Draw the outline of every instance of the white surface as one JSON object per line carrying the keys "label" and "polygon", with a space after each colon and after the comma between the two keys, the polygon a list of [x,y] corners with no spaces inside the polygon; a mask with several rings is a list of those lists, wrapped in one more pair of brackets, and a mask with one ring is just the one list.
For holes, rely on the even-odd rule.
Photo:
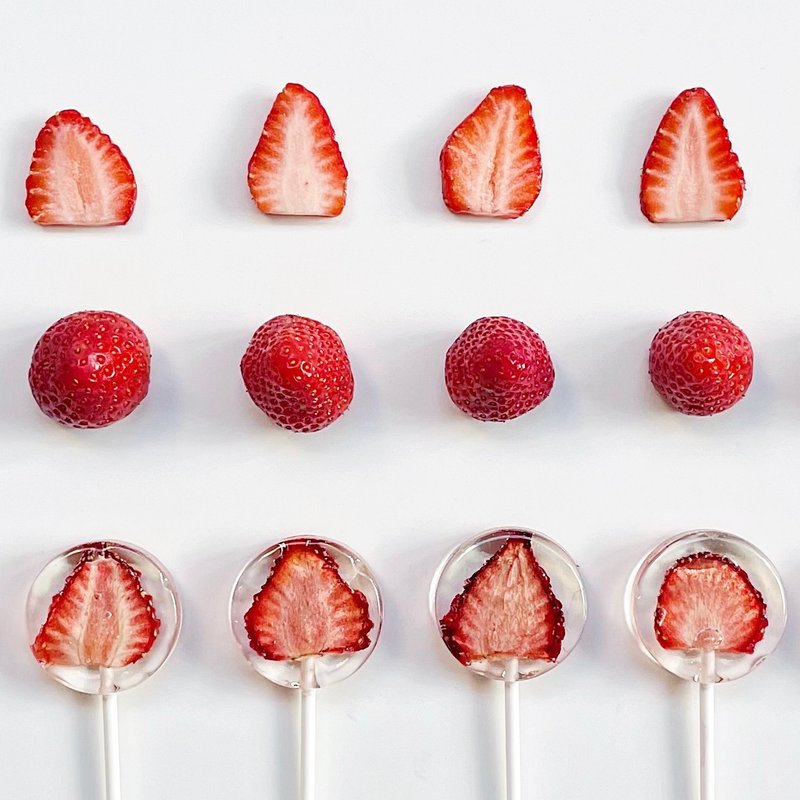
{"label": "white surface", "polygon": [[[297,698],[249,671],[227,631],[226,598],[239,567],[267,544],[289,534],[313,532],[343,540],[365,555],[382,579],[387,611],[382,641],[364,671],[318,697],[318,798],[497,800],[503,789],[503,686],[473,679],[444,650],[427,615],[428,580],[441,557],[460,539],[501,523],[535,527],[559,540],[580,563],[589,590],[590,616],[583,642],[559,669],[521,688],[523,792],[535,800],[693,797],[697,786],[696,691],[652,667],[627,638],[620,597],[630,568],[651,545],[680,530],[710,525],[749,537],[775,561],[788,585],[790,612],[798,600],[797,453],[800,442],[800,271],[798,6],[788,3],[659,2],[555,3],[408,0],[395,4],[238,2],[48,3],[8,4],[0,30],[0,368],[0,480],[3,544],[0,554],[0,773],[5,798],[100,800],[102,789],[96,703],[47,680],[26,649],[22,607],[29,582],[46,559],[72,543],[105,535],[134,541],[163,559],[183,588],[186,627],[174,657],[153,680],[120,698],[124,798],[292,798],[296,786]],[[25,375],[36,337],[59,316],[86,307],[127,313],[147,331],[154,349],[152,394],[129,420],[97,433],[63,429],[42,416],[29,396]],[[493,86],[509,81],[528,88],[542,142],[545,187],[531,213],[515,223],[460,219],[447,214],[439,196],[437,155],[447,134]],[[708,87],[720,106],[749,181],[743,209],[732,224],[654,228],[638,212],[638,175],[647,146],[668,103],[681,89]],[[272,426],[250,403],[240,383],[238,360],[257,325],[283,311],[307,314],[336,327],[351,353],[358,387],[351,411],[324,433],[297,437]],[[132,222],[123,230],[39,230],[24,212],[24,182],[36,133],[49,114],[72,106],[89,115],[125,150],[141,192]],[[319,94],[332,117],[351,176],[346,211],[339,220],[283,221],[261,217],[247,195],[245,169],[271,101],[286,81],[300,81]],[[778,797],[800,780],[796,757],[799,629],[792,615],[783,645],[754,675],[718,690],[718,793],[725,800]],[[470,321],[488,313],[520,317],[544,335],[557,367],[555,390],[540,410],[506,426],[476,424],[451,407],[441,378],[444,349]],[[757,351],[757,377],[744,403],[716,419],[691,419],[666,411],[648,386],[646,348],[659,325],[682,311],[701,308],[725,313],[747,330]]]}

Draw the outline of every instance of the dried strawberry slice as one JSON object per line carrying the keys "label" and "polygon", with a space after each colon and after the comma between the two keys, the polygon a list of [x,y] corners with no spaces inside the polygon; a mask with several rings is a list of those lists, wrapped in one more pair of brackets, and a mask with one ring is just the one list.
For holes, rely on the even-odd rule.
{"label": "dried strawberry slice", "polygon": [[274,562],[270,575],[243,618],[252,649],[268,660],[287,660],[320,655],[360,651],[371,644],[368,634],[372,627],[367,599],[363,593],[353,589],[342,579],[335,561],[319,544],[297,542],[286,544],[282,553]]}
{"label": "dried strawberry slice", "polygon": [[727,557],[711,552],[700,552],[679,559],[667,572],[661,587],[655,613],[655,633],[662,647],[669,650],[691,650],[711,646],[719,653],[753,653],[756,645],[762,640],[767,624],[766,605],[760,592],[752,585],[746,572]]}
{"label": "dried strawberry slice", "polygon": [[553,661],[558,658],[565,633],[562,605],[553,593],[549,577],[536,560],[529,539],[510,538],[466,583],[464,591],[453,599],[450,610],[440,622],[442,635],[448,648],[465,665],[481,660],[502,660],[512,658]]}
{"label": "dried strawberry slice", "polygon": [[137,661],[149,652],[155,641],[160,625],[154,609],[152,597],[143,591],[140,581],[141,574],[111,550],[89,550],[66,580],[63,590],[53,597],[46,620],[31,647],[35,656],[42,664],[50,666],[58,665],[114,668],[125,667]]}

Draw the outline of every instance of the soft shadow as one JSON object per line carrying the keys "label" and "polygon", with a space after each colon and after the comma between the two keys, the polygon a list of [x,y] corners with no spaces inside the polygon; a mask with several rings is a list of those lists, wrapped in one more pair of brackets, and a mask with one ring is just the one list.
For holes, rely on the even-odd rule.
{"label": "soft shadow", "polygon": [[4,377],[4,388],[0,395],[0,428],[7,437],[24,438],[30,433],[22,423],[41,423],[43,428],[49,427],[44,423],[50,422],[38,410],[29,388],[27,375],[35,345],[44,329],[40,324],[4,328],[0,333],[0,368]]}

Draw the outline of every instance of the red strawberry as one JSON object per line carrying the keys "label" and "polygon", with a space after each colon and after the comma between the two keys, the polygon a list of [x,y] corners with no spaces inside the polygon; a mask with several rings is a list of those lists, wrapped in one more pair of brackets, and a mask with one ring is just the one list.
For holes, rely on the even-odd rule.
{"label": "red strawberry", "polygon": [[345,202],[347,171],[328,116],[316,95],[299,84],[289,83],[279,94],[267,118],[259,141],[248,167],[248,183],[251,194],[259,210],[266,214],[287,215],[338,216],[342,212]]}
{"label": "red strawberry", "polygon": [[150,350],[147,338],[137,324],[115,312],[83,311],[66,316],[55,323],[42,335],[35,347],[29,372],[29,384],[35,400],[45,414],[58,422],[78,428],[97,428],[106,426],[129,415],[145,397],[149,386]]}
{"label": "red strawberry", "polygon": [[700,311],[684,313],[663,326],[656,334],[650,346],[649,369],[653,385],[666,402],[680,412],[691,415],[707,416],[721,412],[731,407],[744,396],[751,382],[753,373],[753,350],[745,333],[722,315]]}
{"label": "red strawberry", "polygon": [[666,574],[659,594],[655,617],[655,632],[661,646],[670,650],[714,649],[721,653],[753,653],[756,644],[762,640],[767,625],[766,606],[761,594],[751,583],[746,572],[726,557],[710,552],[701,552],[681,558]]}
{"label": "red strawberry", "polygon": [[704,88],[685,90],[675,99],[663,118],[646,157],[643,168],[640,199],[642,212],[652,222],[686,222],[730,220],[738,211],[742,201],[745,181],[738,157],[732,151],[728,133],[714,101]]}
{"label": "red strawberry", "polygon": [[40,662],[49,666],[123,667],[136,662],[148,653],[154,644],[160,625],[150,596],[144,592],[140,583],[141,574],[115,553],[98,545],[98,549],[87,552],[68,578],[61,592],[53,597],[47,618],[32,646],[33,653]]}
{"label": "red strawberry", "polygon": [[137,195],[135,179],[129,163],[118,147],[90,120],[73,110],[65,110],[51,117],[45,124],[37,138],[29,175],[26,182],[27,192],[26,206],[29,214],[36,223],[43,225],[103,226],[126,224],[132,215]]}
{"label": "red strawberry", "polygon": [[517,218],[529,210],[541,191],[542,172],[539,142],[528,98],[524,89],[512,85],[493,88],[479,106],[449,135],[440,156],[444,202],[450,211],[457,213],[508,218]]}
{"label": "red strawberry", "polygon": [[314,432],[326,427],[345,412],[353,398],[354,382],[349,360],[341,340],[334,330],[314,320],[294,315],[282,315],[269,320],[256,331],[241,361],[241,370],[246,389],[254,403],[278,425],[296,432]]}
{"label": "red strawberry", "polygon": [[464,412],[476,419],[487,421],[507,421],[530,411],[542,402],[549,394],[553,386],[555,375],[553,365],[545,344],[538,334],[522,322],[506,317],[484,317],[470,324],[459,336],[447,351],[445,362],[445,382],[452,401]]}
{"label": "red strawberry", "polygon": [[341,577],[335,560],[318,544],[294,542],[285,544],[283,551],[275,561],[269,576],[244,618],[251,647],[267,660],[286,660],[306,657],[359,651],[367,648],[370,642],[368,634],[374,625],[369,617],[368,601],[363,593],[350,587]]}
{"label": "red strawberry", "polygon": [[465,665],[480,660],[502,660],[513,658],[556,661],[565,633],[562,606],[552,591],[550,579],[535,559],[529,540],[510,538],[466,583],[463,593],[455,597],[447,614],[440,622],[441,632],[447,647]]}

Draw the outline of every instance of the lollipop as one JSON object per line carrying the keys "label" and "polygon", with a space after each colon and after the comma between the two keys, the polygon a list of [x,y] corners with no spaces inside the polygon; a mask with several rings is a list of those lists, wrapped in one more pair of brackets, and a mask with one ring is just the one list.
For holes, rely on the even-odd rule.
{"label": "lollipop", "polygon": [[525,529],[493,529],[466,541],[446,556],[435,574],[431,589],[431,611],[446,647],[460,663],[477,674],[504,682],[505,696],[506,799],[520,799],[520,751],[519,682],[543,674],[565,659],[578,642],[586,619],[586,597],[577,566],[561,547],[545,536]]}
{"label": "lollipop", "polygon": [[700,800],[713,800],[715,789],[714,750],[714,685],[746,676],[774,650],[782,635],[786,619],[785,597],[782,583],[774,567],[761,551],[737,536],[712,530],[699,530],[682,534],[659,545],[644,558],[632,573],[627,589],[626,614],[629,628],[644,653],[662,667],[682,679],[697,682],[699,689],[700,778]]}
{"label": "lollipop", "polygon": [[27,602],[27,620],[33,655],[49,675],[72,690],[101,696],[104,743],[106,800],[121,800],[117,693],[141,683],[160,668],[174,649],[180,630],[181,610],[173,579],[160,563],[144,551],[127,544],[104,541],[80,545],[62,553],[48,563],[32,583]]}
{"label": "lollipop", "polygon": [[267,549],[247,564],[239,576],[232,592],[230,610],[232,631],[247,660],[257,672],[276,684],[300,690],[300,797],[304,800],[313,800],[315,793],[315,761],[316,689],[348,678],[365,662],[375,647],[382,623],[382,602],[377,584],[368,566],[358,555],[341,544],[322,538],[297,537],[285,540]]}

